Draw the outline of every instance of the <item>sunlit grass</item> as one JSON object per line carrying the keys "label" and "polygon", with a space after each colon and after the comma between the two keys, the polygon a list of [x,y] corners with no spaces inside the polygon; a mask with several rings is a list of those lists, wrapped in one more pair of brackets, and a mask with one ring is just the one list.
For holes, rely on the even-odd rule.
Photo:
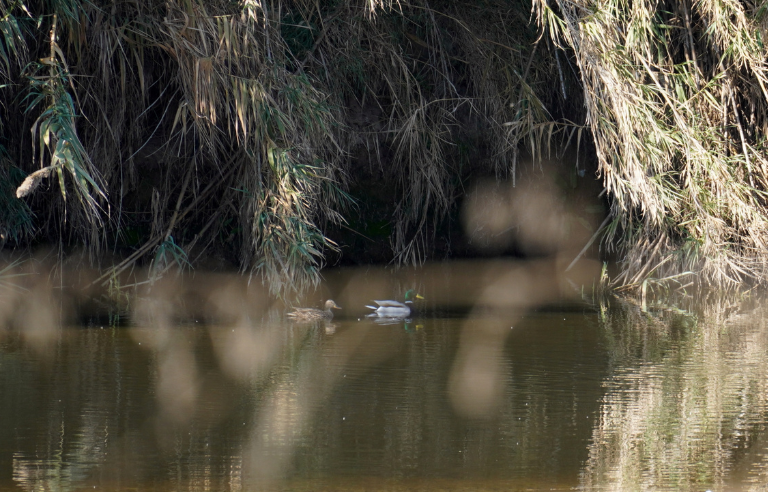
{"label": "sunlit grass", "polygon": [[768,165],[762,132],[766,125],[766,59],[763,45],[764,27],[745,4],[704,1],[693,5],[673,4],[670,11],[650,2],[629,4],[608,0],[588,5],[558,2],[556,12],[542,2],[535,2],[539,22],[553,40],[574,50],[579,67],[588,116],[603,181],[610,198],[613,223],[608,227],[604,245],[618,251],[624,267],[614,284],[648,288],[647,277],[675,279],[687,272],[695,272],[697,281],[731,288],[748,279],[764,279],[765,237],[768,227],[766,196]]}

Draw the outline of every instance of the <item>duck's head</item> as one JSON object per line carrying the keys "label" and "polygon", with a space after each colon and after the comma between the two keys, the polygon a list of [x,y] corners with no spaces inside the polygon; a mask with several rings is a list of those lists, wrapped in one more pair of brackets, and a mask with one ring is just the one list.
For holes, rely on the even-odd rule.
{"label": "duck's head", "polygon": [[325,304],[325,308],[326,310],[330,310],[331,308],[336,309],[342,309],[341,307],[337,305],[334,301],[329,299],[330,300],[327,300]]}
{"label": "duck's head", "polygon": [[404,300],[407,301],[413,301],[413,299],[425,299],[413,289],[408,289],[410,290],[406,291]]}

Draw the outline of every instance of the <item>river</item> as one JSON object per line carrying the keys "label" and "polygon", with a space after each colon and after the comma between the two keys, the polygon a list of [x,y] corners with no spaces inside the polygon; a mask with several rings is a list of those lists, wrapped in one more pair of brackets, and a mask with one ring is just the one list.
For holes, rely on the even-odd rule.
{"label": "river", "polygon": [[[331,295],[343,308],[331,322],[295,323],[284,318],[287,307],[241,276],[200,275],[144,287],[133,299],[122,319],[105,314],[74,315],[83,301],[65,297],[58,286],[27,285],[23,294],[6,293],[0,333],[0,490],[245,490],[304,491],[709,490],[761,490],[768,481],[768,339],[765,308],[751,300],[693,307],[652,306],[612,296],[590,298],[591,285],[549,274],[553,265],[496,261],[454,264],[405,272],[370,269],[328,270],[324,284],[304,301],[316,307]],[[385,320],[364,317],[371,299],[398,296],[406,288],[415,288],[426,298],[409,319]]]}

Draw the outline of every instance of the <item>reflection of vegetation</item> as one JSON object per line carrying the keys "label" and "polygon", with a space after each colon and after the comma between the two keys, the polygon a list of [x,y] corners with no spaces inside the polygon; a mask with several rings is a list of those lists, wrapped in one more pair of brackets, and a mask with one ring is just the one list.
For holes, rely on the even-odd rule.
{"label": "reflection of vegetation", "polygon": [[606,393],[602,400],[601,418],[594,429],[589,459],[582,480],[586,489],[605,487],[624,490],[655,489],[694,490],[710,487],[725,488],[738,460],[748,459],[738,467],[754,474],[756,479],[764,481],[764,465],[759,457],[747,458],[739,452],[758,438],[754,426],[763,421],[768,408],[768,363],[765,357],[768,345],[765,329],[766,310],[760,309],[747,316],[733,311],[733,300],[725,300],[718,310],[713,303],[709,312],[700,317],[666,310],[652,313],[627,304],[615,306],[603,317],[602,326],[611,361],[612,373],[604,382]]}

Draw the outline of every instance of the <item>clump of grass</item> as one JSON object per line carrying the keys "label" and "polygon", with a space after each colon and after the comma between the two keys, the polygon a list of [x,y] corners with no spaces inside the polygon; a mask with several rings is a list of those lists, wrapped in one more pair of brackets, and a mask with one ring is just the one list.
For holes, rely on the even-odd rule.
{"label": "clump of grass", "polygon": [[[85,219],[96,227],[102,226],[101,211],[98,201],[106,197],[97,182],[100,178],[81,142],[76,131],[75,120],[77,116],[72,95],[66,90],[68,76],[56,58],[49,58],[48,63],[49,67],[37,64],[29,78],[30,84],[27,112],[31,113],[44,106],[31,129],[33,139],[37,139],[40,169],[29,175],[17,190],[17,197],[21,198],[34,192],[42,178],[46,178],[55,173],[57,178],[62,198],[67,201],[69,187],[73,188],[83,210]],[[70,177],[71,185],[68,185],[65,175]],[[61,51],[52,47],[52,53]]]}
{"label": "clump of grass", "polygon": [[768,122],[765,116],[768,107],[766,51],[760,41],[766,34],[759,9],[747,4],[706,0],[692,4],[680,2],[665,5],[644,1],[629,3],[606,0],[594,2],[538,2],[534,3],[539,22],[553,41],[573,50],[578,65],[589,124],[596,149],[600,172],[611,201],[612,222],[604,239],[608,248],[618,250],[624,267],[614,284],[647,286],[647,277],[675,279],[685,272],[696,272],[698,281],[731,288],[748,279],[765,281],[766,252],[768,162],[763,131]]}
{"label": "clump of grass", "polygon": [[[37,165],[17,191],[19,198],[30,199],[48,179],[58,180],[62,201],[48,201],[49,214],[60,216],[74,194],[85,221],[55,220],[60,230],[80,231],[80,241],[90,244],[94,227],[101,243],[120,241],[120,232],[134,226],[132,218],[139,210],[125,209],[125,203],[146,178],[147,160],[159,171],[160,178],[152,183],[150,237],[123,262],[104,275],[107,280],[155,251],[155,267],[165,258],[185,264],[187,249],[200,237],[178,231],[191,226],[218,238],[217,225],[234,216],[241,221],[242,266],[264,275],[276,292],[300,288],[317,282],[325,248],[334,246],[315,222],[343,220],[340,213],[349,201],[341,188],[346,176],[339,164],[344,155],[333,139],[339,125],[323,94],[304,73],[291,71],[290,49],[280,35],[280,19],[257,3],[199,2],[118,6],[107,12],[88,2],[55,3],[47,6],[17,2],[7,7],[5,19],[11,21],[0,55],[6,67],[25,50],[32,59],[45,52],[45,64],[26,63],[29,78],[16,80],[26,93],[27,113],[37,119],[32,126]],[[42,16],[39,28],[17,29],[27,14]],[[72,75],[66,59],[72,56],[83,73],[96,73],[98,77]],[[35,41],[46,32],[48,44]],[[174,238],[187,238],[186,245],[175,243]],[[211,213],[216,220],[201,219]]]}
{"label": "clump of grass", "polygon": [[186,251],[178,246],[172,236],[168,236],[156,249],[150,268],[150,282],[153,283],[160,278],[165,271],[174,266],[182,268],[187,267],[191,267]]}

